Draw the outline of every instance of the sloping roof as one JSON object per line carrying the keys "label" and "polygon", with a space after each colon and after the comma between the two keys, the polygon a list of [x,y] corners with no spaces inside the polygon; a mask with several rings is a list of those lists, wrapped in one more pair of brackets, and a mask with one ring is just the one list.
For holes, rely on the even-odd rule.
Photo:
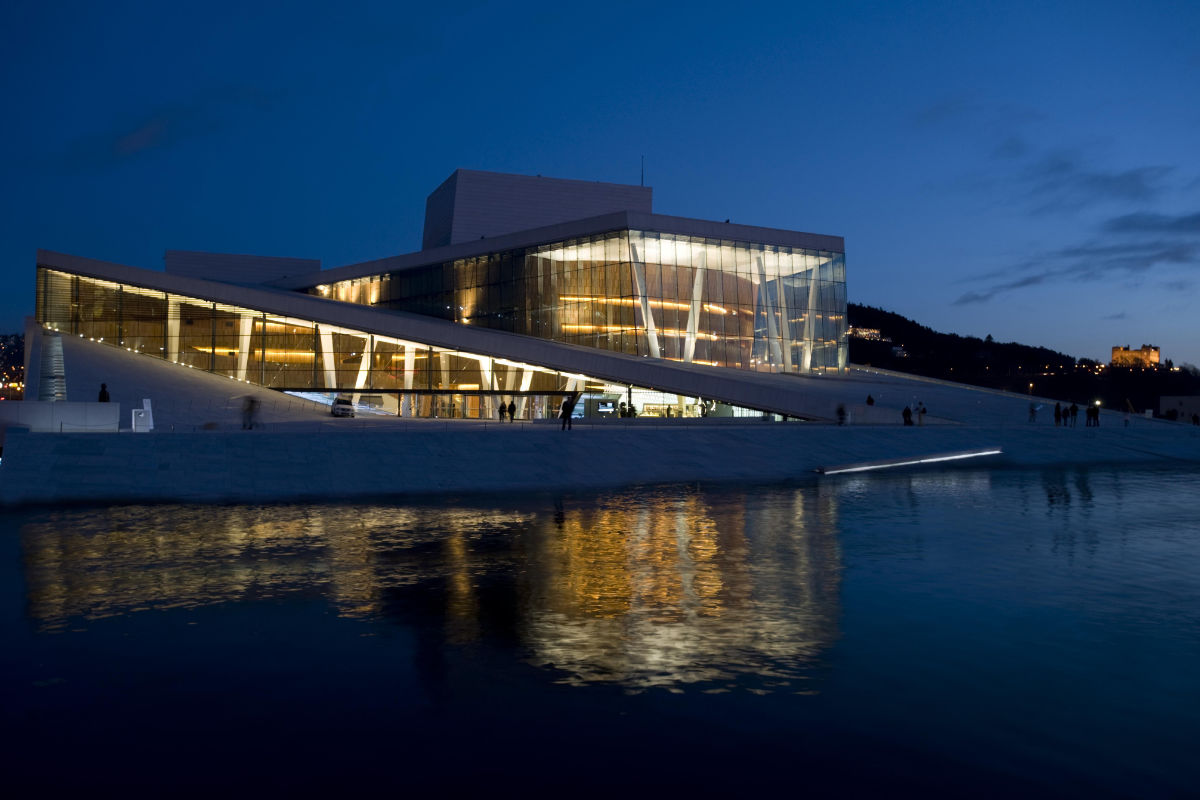
{"label": "sloping roof", "polygon": [[712,399],[736,405],[800,417],[832,418],[833,410],[826,399],[815,404],[807,391],[837,378],[770,374],[647,358],[455,323],[421,315],[379,310],[276,288],[241,286],[173,275],[103,261],[39,250],[37,264],[76,274],[219,302],[394,338],[537,365],[549,369],[688,396]]}
{"label": "sloping roof", "polygon": [[621,211],[469,242],[456,244],[283,278],[272,282],[273,287],[299,289],[359,277],[408,269],[517,248],[628,229],[693,236],[717,240],[745,242],[838,252],[846,251],[843,237],[639,212]]}

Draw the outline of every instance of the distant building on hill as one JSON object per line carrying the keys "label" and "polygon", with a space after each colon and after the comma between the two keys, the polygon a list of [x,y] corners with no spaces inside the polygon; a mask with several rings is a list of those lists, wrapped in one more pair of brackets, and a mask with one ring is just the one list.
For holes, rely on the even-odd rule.
{"label": "distant building on hill", "polygon": [[1111,365],[1115,367],[1147,367],[1159,365],[1160,359],[1160,349],[1156,346],[1143,344],[1139,350],[1132,350],[1129,345],[1121,346],[1114,346],[1112,350]]}
{"label": "distant building on hill", "polygon": [[853,338],[874,341],[891,341],[890,337],[883,336],[879,328],[870,328],[855,326],[850,326],[847,331],[847,335]]}

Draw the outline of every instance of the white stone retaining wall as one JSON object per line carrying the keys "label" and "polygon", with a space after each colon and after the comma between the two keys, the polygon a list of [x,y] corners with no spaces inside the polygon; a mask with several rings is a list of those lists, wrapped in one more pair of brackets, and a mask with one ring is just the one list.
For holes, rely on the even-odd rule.
{"label": "white stone retaining wall", "polygon": [[0,465],[0,504],[15,505],[29,503],[167,501],[273,501],[310,498],[336,499],[424,493],[595,488],[667,482],[777,481],[814,475],[816,468],[999,446],[1005,454],[958,463],[956,468],[1106,464],[1200,464],[1200,428],[1178,425],[1061,429],[1045,427],[867,427],[763,423],[708,427],[579,427],[567,433],[550,426],[470,426],[398,431],[370,429],[315,433],[252,431],[212,431],[136,434],[41,434],[10,430]]}

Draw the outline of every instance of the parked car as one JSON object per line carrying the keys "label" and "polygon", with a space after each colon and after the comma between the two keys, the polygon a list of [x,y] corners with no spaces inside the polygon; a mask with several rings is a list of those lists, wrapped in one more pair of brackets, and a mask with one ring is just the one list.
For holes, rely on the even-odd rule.
{"label": "parked car", "polygon": [[349,397],[339,395],[335,398],[331,407],[331,414],[335,417],[355,417],[355,412],[354,405]]}

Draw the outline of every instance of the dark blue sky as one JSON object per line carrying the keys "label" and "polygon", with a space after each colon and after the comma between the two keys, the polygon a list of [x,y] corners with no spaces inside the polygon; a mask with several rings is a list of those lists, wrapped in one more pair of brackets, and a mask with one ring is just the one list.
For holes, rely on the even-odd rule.
{"label": "dark blue sky", "polygon": [[844,235],[850,299],[903,313],[937,329],[1041,345],[1106,361],[1112,344],[1158,344],[1167,358],[1200,365],[1200,327],[1194,311],[1200,278],[1200,2],[803,3],[541,4],[460,3],[448,10],[396,3],[5,3],[0,10],[0,86],[3,90],[0,261],[8,288],[0,302],[0,330],[17,330],[32,309],[35,250],[40,247],[157,269],[167,248],[312,257],[332,266],[419,249],[425,196],[457,167],[636,183],[642,154],[658,212]]}

